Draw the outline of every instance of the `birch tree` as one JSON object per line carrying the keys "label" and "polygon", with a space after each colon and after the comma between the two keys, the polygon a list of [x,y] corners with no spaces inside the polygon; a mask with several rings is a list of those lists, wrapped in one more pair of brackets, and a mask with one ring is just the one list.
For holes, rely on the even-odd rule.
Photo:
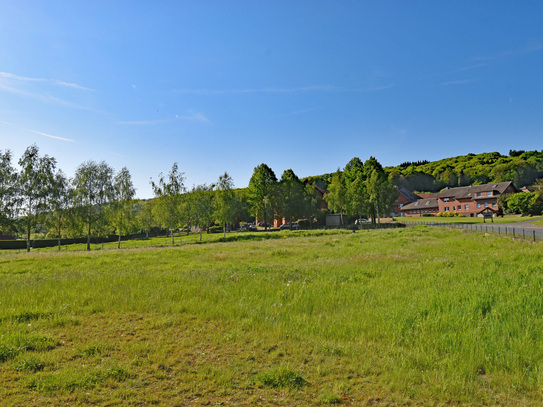
{"label": "birch tree", "polygon": [[62,171],[59,170],[54,176],[49,197],[49,205],[52,224],[58,239],[58,250],[61,251],[61,244],[62,230],[66,216],[72,202],[73,196],[73,190],[69,181]]}
{"label": "birch tree", "polygon": [[226,172],[220,176],[216,186],[216,194],[214,202],[214,208],[215,218],[223,227],[223,237],[226,237],[226,226],[234,220],[235,212],[234,200],[235,196],[233,191],[234,185],[233,181],[229,174]]}
{"label": "birch tree", "polygon": [[103,234],[106,221],[106,215],[105,208],[114,198],[113,170],[108,164],[103,161],[99,163],[92,161],[87,161],[80,165],[76,171],[73,182],[74,192],[74,202],[79,216],[86,229],[87,241],[87,250],[90,250],[90,242],[91,236]]}
{"label": "birch tree", "polygon": [[184,180],[185,180],[184,173],[180,173],[178,169],[178,165],[175,161],[167,177],[159,173],[159,179],[157,183],[151,180],[152,189],[157,198],[156,207],[157,214],[160,221],[163,226],[170,230],[172,246],[174,243],[174,230],[179,226],[180,216],[180,207],[182,203],[182,195],[185,191]]}
{"label": "birch tree", "polygon": [[30,241],[31,233],[37,222],[38,217],[46,210],[46,204],[48,195],[52,187],[54,176],[54,170],[56,166],[56,160],[46,155],[42,157],[39,156],[39,148],[34,144],[26,149],[18,163],[21,168],[17,182],[19,199],[20,211],[23,216],[23,222],[27,244],[27,252],[30,252]]}
{"label": "birch tree", "polygon": [[10,150],[5,150],[4,152],[0,151],[0,224],[1,230],[4,234],[13,227],[13,223],[16,207],[16,187],[17,173],[11,162],[12,154]]}
{"label": "birch tree", "polygon": [[115,201],[113,206],[114,220],[115,227],[118,235],[118,249],[120,249],[122,233],[126,234],[130,226],[133,215],[133,201],[135,194],[135,188],[134,188],[129,170],[124,166],[115,177],[114,180],[114,199]]}

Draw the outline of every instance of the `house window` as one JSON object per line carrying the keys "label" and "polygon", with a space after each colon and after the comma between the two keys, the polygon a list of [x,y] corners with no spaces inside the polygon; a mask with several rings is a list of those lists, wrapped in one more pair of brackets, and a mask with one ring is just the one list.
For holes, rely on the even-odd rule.
{"label": "house window", "polygon": [[487,192],[487,196],[492,196],[492,192]]}
{"label": "house window", "polygon": [[481,193],[479,192],[475,195],[478,197],[482,196],[481,195]]}
{"label": "house window", "polygon": [[465,210],[469,210],[469,205],[467,204],[465,204]]}
{"label": "house window", "polygon": [[403,206],[403,204],[399,204],[399,208],[402,208]]}
{"label": "house window", "polygon": [[481,206],[481,204],[479,203],[477,203],[477,208],[480,208]]}
{"label": "house window", "polygon": [[447,212],[449,211],[449,207],[444,207],[444,211]]}
{"label": "house window", "polygon": [[492,207],[495,207],[496,205],[496,204],[494,201],[492,204]]}
{"label": "house window", "polygon": [[488,207],[488,202],[487,202],[483,205],[486,207]]}
{"label": "house window", "polygon": [[457,200],[454,198],[451,200],[454,202]]}
{"label": "house window", "polygon": [[449,202],[449,198],[445,198],[442,200],[446,203]]}

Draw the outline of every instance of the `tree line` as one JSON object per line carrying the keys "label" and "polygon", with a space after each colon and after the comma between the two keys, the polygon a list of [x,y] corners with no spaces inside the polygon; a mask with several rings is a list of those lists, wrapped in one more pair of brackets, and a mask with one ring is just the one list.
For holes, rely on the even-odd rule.
{"label": "tree line", "polygon": [[[135,190],[129,170],[125,167],[117,172],[105,162],[85,161],[77,168],[73,177],[69,178],[57,165],[56,159],[47,155],[40,155],[37,145],[28,147],[18,161],[19,171],[14,168],[11,150],[0,151],[0,232],[4,235],[24,236],[29,251],[32,238],[39,235],[58,239],[59,251],[62,237],[86,237],[89,251],[91,238],[117,235],[120,248],[122,235],[144,233],[148,236],[151,231],[168,231],[174,244],[174,232],[182,228],[188,231],[195,226],[200,232],[220,228],[224,235],[233,223],[259,221],[266,230],[276,219],[286,219],[292,228],[293,220],[306,219],[310,228],[317,219],[322,223],[324,217],[323,198],[330,209],[342,215],[371,217],[373,222],[389,211],[396,196],[392,183],[380,164],[372,157],[364,163],[357,157],[353,158],[342,171],[338,169],[328,184],[319,188],[316,182],[301,180],[291,169],[285,170],[279,179],[270,167],[263,163],[255,167],[247,188],[235,189],[232,177],[225,171],[214,184],[204,184],[186,188],[184,174],[175,162],[167,175],[161,173],[156,180],[150,179],[155,198],[151,200],[135,200]],[[329,188],[329,193],[323,194],[325,188]]]}
{"label": "tree line", "polygon": [[[357,157],[352,158],[343,169],[330,174],[300,179],[291,169],[285,170],[279,179],[270,167],[263,163],[255,167],[247,188],[235,189],[233,180],[226,171],[215,183],[193,186],[190,190],[186,188],[184,175],[175,162],[167,175],[159,174],[158,179],[150,181],[155,198],[151,200],[134,200],[135,190],[128,168],[123,168],[117,172],[105,162],[86,161],[77,168],[72,178],[67,177],[57,166],[55,158],[40,154],[37,145],[28,147],[18,161],[19,171],[14,168],[11,150],[0,151],[0,232],[4,235],[24,236],[29,251],[32,237],[37,235],[58,238],[59,244],[62,237],[86,237],[89,250],[91,238],[118,235],[118,248],[121,244],[121,235],[168,231],[173,243],[175,230],[197,227],[201,232],[220,229],[224,235],[233,223],[261,221],[266,230],[275,219],[285,219],[292,227],[293,220],[306,219],[311,228],[316,219],[322,224],[324,219],[323,198],[331,211],[349,219],[368,217],[374,223],[391,212],[397,193],[394,185],[405,185],[412,190],[415,183],[421,191],[435,190],[437,178],[424,172],[434,168],[433,174],[443,181],[449,169],[455,175],[448,178],[449,184],[480,183],[484,181],[502,181],[511,178],[528,182],[543,172],[543,152],[511,151],[509,158],[496,153],[472,154],[431,163],[424,161],[403,166],[384,168],[373,156],[364,162]],[[534,192],[517,194],[503,198],[500,204],[506,212],[529,214],[541,213],[543,198],[541,185],[537,184]],[[479,167],[487,166],[486,173],[494,174],[492,179],[468,170],[475,161]],[[426,181],[417,183],[417,177],[423,177]]]}
{"label": "tree line", "polygon": [[120,236],[127,231],[131,215],[135,191],[128,168],[123,168],[117,173],[105,162],[88,161],[81,164],[77,169],[73,178],[68,178],[57,166],[56,159],[47,155],[41,156],[37,145],[32,145],[25,150],[18,162],[21,171],[16,171],[12,163],[12,154],[10,150],[0,151],[0,229],[3,234],[23,235],[27,242],[27,250],[30,250],[31,236],[38,231],[46,231],[48,235],[59,237],[59,251],[61,235],[87,236],[87,248],[90,249],[90,237],[103,235],[113,231]]}

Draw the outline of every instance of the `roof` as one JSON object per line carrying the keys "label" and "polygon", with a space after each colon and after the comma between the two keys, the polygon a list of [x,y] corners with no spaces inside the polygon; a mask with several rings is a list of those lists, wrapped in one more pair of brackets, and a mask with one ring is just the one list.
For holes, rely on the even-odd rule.
{"label": "roof", "polygon": [[418,199],[417,201],[404,205],[401,209],[402,211],[407,210],[411,210],[430,209],[437,208],[439,207],[438,200],[437,198],[424,198],[422,199]]}
{"label": "roof", "polygon": [[417,196],[422,199],[423,198],[433,198],[437,197],[439,193],[418,193]]}
{"label": "roof", "polygon": [[438,194],[439,198],[453,197],[457,199],[468,198],[475,198],[477,193],[488,192],[493,192],[492,196],[493,195],[502,195],[511,185],[516,192],[516,189],[510,181],[509,182],[491,183],[486,184],[452,188],[448,188]]}
{"label": "roof", "polygon": [[399,194],[400,193],[401,194],[411,202],[413,202],[417,200],[418,198],[418,196],[410,191],[406,188],[402,186],[397,186],[396,188]]}

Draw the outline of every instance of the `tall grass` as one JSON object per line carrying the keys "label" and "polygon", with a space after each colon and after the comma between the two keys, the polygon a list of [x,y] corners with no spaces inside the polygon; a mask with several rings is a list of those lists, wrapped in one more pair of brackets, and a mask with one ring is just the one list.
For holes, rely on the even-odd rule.
{"label": "tall grass", "polygon": [[[537,405],[543,401],[540,392],[543,381],[543,246],[498,237],[422,227],[403,229],[315,235],[308,232],[279,234],[264,239],[198,244],[96,251],[88,253],[44,251],[32,254],[0,253],[0,329],[3,333],[1,347],[18,351],[0,360],[0,379],[9,381],[13,400],[31,400],[34,393],[45,389],[55,402],[73,391],[81,402],[85,388],[100,388],[114,380],[110,403],[122,394],[135,402],[146,398],[147,375],[175,377],[185,384],[186,394],[209,394],[214,387],[215,402],[238,396],[242,401],[258,397],[282,396],[275,403],[288,405],[288,399],[304,404],[317,403],[331,395],[365,402],[375,393],[383,403],[452,404],[481,405],[488,404]],[[302,389],[266,385],[269,372],[287,372],[308,382]],[[48,358],[44,371],[14,370],[10,360],[19,364],[32,357]],[[215,359],[180,369],[180,353]],[[51,338],[50,347],[30,349],[19,345],[36,337]],[[118,380],[103,372],[105,361],[125,372]],[[74,364],[83,361],[94,369],[90,374],[74,376]],[[187,336],[185,346],[163,337],[164,330]],[[141,392],[123,394],[137,382]],[[19,386],[21,376],[29,378],[27,388]],[[52,344],[70,341],[71,348]],[[86,343],[90,331],[94,342]],[[163,397],[174,397],[164,389]]]}

